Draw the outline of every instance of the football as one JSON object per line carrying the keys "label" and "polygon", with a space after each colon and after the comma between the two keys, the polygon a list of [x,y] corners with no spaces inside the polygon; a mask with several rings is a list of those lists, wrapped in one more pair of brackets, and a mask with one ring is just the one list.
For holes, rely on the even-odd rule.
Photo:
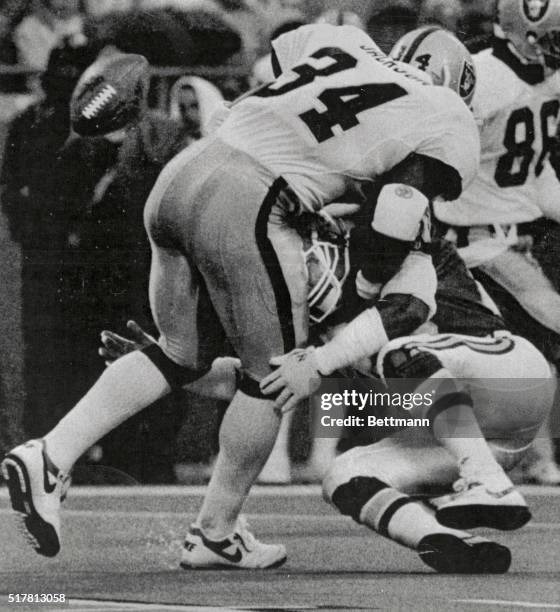
{"label": "football", "polygon": [[70,114],[73,131],[83,136],[100,136],[121,129],[137,118],[147,93],[149,78],[149,63],[143,56],[135,54],[119,54],[99,58],[82,75],[73,93],[70,105]]}

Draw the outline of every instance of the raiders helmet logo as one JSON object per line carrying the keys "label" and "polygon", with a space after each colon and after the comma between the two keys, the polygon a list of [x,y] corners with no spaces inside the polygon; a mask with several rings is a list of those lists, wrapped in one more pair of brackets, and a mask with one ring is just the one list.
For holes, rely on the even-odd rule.
{"label": "raiders helmet logo", "polygon": [[532,22],[537,22],[541,20],[544,16],[549,6],[550,0],[523,0],[523,5],[525,16]]}
{"label": "raiders helmet logo", "polygon": [[460,85],[459,91],[462,98],[467,99],[471,96],[474,90],[476,83],[476,75],[474,67],[469,61],[465,61],[463,69],[461,76]]}

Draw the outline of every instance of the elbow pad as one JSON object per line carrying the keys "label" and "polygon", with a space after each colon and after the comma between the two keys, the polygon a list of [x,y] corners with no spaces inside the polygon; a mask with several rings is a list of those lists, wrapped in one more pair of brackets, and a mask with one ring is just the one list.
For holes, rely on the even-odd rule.
{"label": "elbow pad", "polygon": [[390,238],[405,242],[415,242],[421,238],[430,243],[429,230],[429,224],[425,227],[424,219],[429,218],[430,207],[428,198],[418,190],[413,187],[403,184],[390,184],[383,187],[378,197],[371,226],[373,230]]}

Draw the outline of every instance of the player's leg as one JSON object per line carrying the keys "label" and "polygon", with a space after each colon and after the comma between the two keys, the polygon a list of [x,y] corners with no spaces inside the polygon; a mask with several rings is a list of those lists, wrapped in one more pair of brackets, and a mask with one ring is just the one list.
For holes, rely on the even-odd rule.
{"label": "player's leg", "polygon": [[262,484],[289,484],[291,481],[291,462],[289,454],[289,446],[291,426],[293,420],[294,412],[293,411],[282,416],[279,431],[274,445],[265,464],[258,477],[258,482]]}
{"label": "player's leg", "polygon": [[[216,317],[212,321],[213,325],[205,330],[199,330],[200,311],[211,318],[213,311],[196,274],[183,252],[169,246],[172,224],[163,228],[158,225],[161,202],[166,198],[167,182],[156,186],[146,208],[147,225],[152,244],[152,266],[150,276],[151,305],[154,318],[161,334],[159,343],[129,354],[105,370],[90,390],[59,424],[40,441],[31,441],[11,451],[2,464],[2,471],[8,482],[12,505],[21,518],[24,528],[34,540],[36,551],[51,556],[59,551],[59,508],[64,489],[65,475],[79,456],[96,441],[121,423],[168,393],[174,385],[180,387],[203,376],[208,370],[215,355],[210,356],[217,330],[221,330]],[[181,199],[181,209],[185,208]]]}
{"label": "player's leg", "polygon": [[[514,488],[510,479],[496,460],[484,436],[475,413],[473,397],[467,382],[454,377],[468,376],[469,371],[464,364],[464,360],[472,357],[460,337],[444,336],[433,338],[425,337],[400,339],[389,344],[380,354],[377,368],[398,392],[399,379],[418,379],[416,393],[435,392],[432,403],[412,408],[411,415],[416,418],[429,418],[433,437],[455,460],[460,476],[456,484],[458,494],[446,498],[445,508],[440,508],[439,520],[447,525],[468,528],[484,526],[503,529],[517,529],[531,518],[525,500]],[[472,511],[476,504],[477,512]]]}
{"label": "player's leg", "polygon": [[511,558],[508,548],[464,531],[444,526],[437,520],[431,507],[415,495],[433,487],[449,486],[459,474],[453,457],[425,431],[409,429],[373,445],[350,450],[337,458],[323,482],[324,497],[343,514],[381,535],[418,552],[423,561],[438,572],[447,573],[501,573],[508,570]]}
{"label": "player's leg", "polygon": [[441,350],[438,356],[452,372],[463,377],[472,399],[474,415],[484,438],[493,442],[488,445],[496,461],[480,463],[469,458],[460,464],[461,479],[455,484],[456,493],[433,501],[438,509],[437,516],[440,521],[450,526],[465,528],[485,526],[501,529],[517,529],[531,518],[526,503],[504,472],[512,468],[512,458],[520,459],[550,410],[554,394],[555,382],[551,379],[548,363],[535,347],[522,338],[501,332],[496,338],[478,339],[466,339],[463,345]]}
{"label": "player's leg", "polygon": [[[500,308],[509,329],[515,333],[530,340],[558,370],[560,362],[560,336],[532,316],[509,290],[494,280],[495,276],[505,285],[512,287],[511,283],[506,283],[501,276],[494,274],[490,276],[484,271],[478,269],[474,272]],[[560,484],[560,470],[554,456],[554,445],[548,419],[535,439],[532,448],[524,459],[521,465],[522,476],[525,481],[541,484],[556,485]],[[550,283],[541,270],[526,261],[526,257],[514,253],[514,261],[518,262],[520,257],[524,271],[531,274],[529,281],[525,281],[532,289],[533,283],[533,274],[535,274],[537,287],[541,287],[536,296],[541,295],[540,303],[549,303],[549,318],[552,314],[556,297],[547,302],[547,298],[550,294]],[[557,395],[552,412],[556,416],[560,407],[560,395]]]}
{"label": "player's leg", "polygon": [[[187,536],[182,566],[202,566],[205,562],[196,556],[202,545],[213,547],[213,553],[225,543],[237,541],[237,535],[247,544],[246,534],[237,519],[249,490],[267,460],[276,438],[280,421],[273,409],[273,401],[262,396],[258,382],[270,371],[269,360],[273,355],[283,354],[305,340],[307,321],[306,298],[306,278],[301,241],[296,232],[284,225],[282,207],[278,204],[284,184],[280,181],[263,189],[262,183],[238,180],[248,174],[246,167],[236,168],[236,163],[245,164],[244,160],[231,160],[227,170],[237,175],[237,192],[226,191],[223,182],[216,183],[217,202],[222,202],[212,210],[217,223],[209,225],[209,232],[202,236],[196,249],[198,266],[207,284],[210,297],[227,335],[242,363],[242,372],[238,390],[220,428],[220,451],[198,519]],[[250,547],[257,567],[268,567],[285,561],[285,548],[262,545],[251,539]],[[227,204],[233,198],[237,201],[256,203],[252,210],[246,210],[244,216]],[[224,554],[221,559],[214,556],[214,562],[224,564]]]}
{"label": "player's leg", "polygon": [[560,296],[544,273],[537,261],[524,254],[510,250],[480,266],[480,270],[512,295],[527,313],[542,325],[560,335]]}
{"label": "player's leg", "polygon": [[[36,550],[42,554],[55,555],[59,548],[59,521],[58,512],[65,474],[71,469],[75,461],[93,444],[127,419],[167,394],[173,384],[181,385],[192,379],[200,378],[205,372],[184,367],[171,360],[157,344],[142,351],[137,351],[125,356],[106,369],[90,390],[42,441],[31,441],[11,451],[2,464],[3,474],[7,478],[14,508],[22,516],[27,531],[37,541]],[[158,287],[154,313],[166,305],[162,302],[177,304],[190,290],[194,306],[198,301],[192,290],[189,264],[181,254],[155,248],[151,283]]]}

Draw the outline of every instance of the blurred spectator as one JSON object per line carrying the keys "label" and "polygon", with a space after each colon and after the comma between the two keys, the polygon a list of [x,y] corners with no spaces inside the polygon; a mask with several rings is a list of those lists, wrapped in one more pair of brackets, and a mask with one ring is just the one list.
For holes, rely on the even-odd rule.
{"label": "blurred spectator", "polygon": [[[16,28],[25,16],[29,8],[31,0],[5,0],[0,7],[0,64],[15,65],[18,63],[18,53],[16,44],[14,38],[14,32]],[[26,90],[26,78],[22,75],[8,75],[4,74],[0,76],[0,92],[22,92]]]}
{"label": "blurred spectator", "polygon": [[397,40],[409,31],[417,27],[418,21],[418,12],[414,4],[400,0],[378,10],[372,14],[367,23],[367,31],[370,36],[383,51],[387,53],[391,50]]}
{"label": "blurred spectator", "polygon": [[[73,212],[72,226],[68,228],[66,252],[60,271],[60,290],[64,298],[61,319],[66,324],[64,357],[59,366],[66,381],[64,389],[66,408],[70,407],[97,378],[103,366],[97,355],[99,332],[122,324],[131,317],[154,333],[148,301],[148,285],[150,249],[143,223],[144,204],[163,166],[190,141],[184,134],[179,122],[147,109],[148,64],[138,80],[137,97],[127,104],[127,113],[114,118],[110,123],[91,123],[86,127],[76,119],[72,127],[83,132],[69,140],[61,152],[59,164],[59,197],[64,208]],[[155,405],[137,418],[124,424],[103,441],[104,461],[141,481],[150,482],[173,482],[173,451],[179,413],[175,401],[167,400]],[[91,82],[106,74],[111,62],[124,58],[123,54],[101,57],[90,69],[77,88],[82,91]]]}
{"label": "blurred spectator", "polygon": [[[29,107],[13,121],[9,131],[0,181],[3,189],[2,198],[3,211],[7,217],[13,239],[20,243],[22,251],[22,316],[24,347],[24,378],[27,395],[24,411],[24,423],[28,435],[34,437],[49,429],[63,414],[55,412],[61,403],[64,386],[55,383],[59,362],[60,334],[57,325],[60,304],[56,292],[61,250],[64,246],[66,219],[54,196],[59,188],[56,172],[57,152],[69,135],[68,105],[72,91],[81,73],[95,59],[95,51],[87,46],[74,47],[69,41],[51,52],[46,70],[41,79],[45,97]],[[44,406],[50,406],[51,414],[45,414]]]}
{"label": "blurred spectator", "polygon": [[[254,62],[250,79],[250,86],[255,87],[274,80],[274,74],[272,68],[271,53],[270,52],[265,55]],[[306,24],[306,22],[299,19],[288,21],[280,25],[271,33],[270,41],[271,42],[283,34],[294,30]],[[269,51],[270,49],[270,43],[269,44]]]}
{"label": "blurred spectator", "polygon": [[214,66],[223,64],[241,50],[241,36],[219,13],[202,9],[182,10],[171,8],[110,13],[87,23],[86,28],[87,35],[98,39],[101,45],[113,46],[125,53],[137,53],[145,56],[152,65],[163,66],[190,66],[197,65]]}
{"label": "blurred spectator", "polygon": [[497,6],[497,0],[493,0],[482,2],[477,1],[471,2],[467,2],[463,0],[463,12],[457,24],[457,35],[466,42],[471,53],[475,53],[491,45],[491,42],[496,14]]}
{"label": "blurred spectator", "polygon": [[[257,58],[269,52],[269,44],[276,29],[284,23],[298,21],[305,21],[305,16],[299,8],[301,3],[284,0],[242,0],[238,3],[241,8],[228,12],[228,19],[234,23],[243,36],[246,62],[253,65]],[[224,4],[224,0],[220,1]]]}
{"label": "blurred spectator", "polygon": [[132,10],[136,3],[136,0],[85,0],[84,4],[85,12],[88,16],[99,17],[108,13],[115,12],[123,12]]}
{"label": "blurred spectator", "polygon": [[351,11],[331,9],[320,14],[318,18],[314,21],[317,23],[323,23],[333,25],[350,25],[364,30],[366,29],[365,25],[359,15]]}
{"label": "blurred spectator", "polygon": [[420,22],[424,24],[434,24],[439,25],[451,31],[456,32],[457,30],[458,21],[463,13],[463,7],[460,0],[424,0],[420,13]]}
{"label": "blurred spectator", "polygon": [[207,134],[207,127],[214,113],[224,106],[224,98],[218,89],[210,82],[199,77],[186,76],[178,79],[171,89],[169,116],[182,125],[184,137],[190,141],[198,139]]}
{"label": "blurred spectator", "polygon": [[17,27],[14,36],[20,63],[42,72],[46,67],[51,50],[59,44],[64,38],[81,35],[83,22],[79,9],[79,0],[33,0],[31,6],[31,13],[25,17]]}

